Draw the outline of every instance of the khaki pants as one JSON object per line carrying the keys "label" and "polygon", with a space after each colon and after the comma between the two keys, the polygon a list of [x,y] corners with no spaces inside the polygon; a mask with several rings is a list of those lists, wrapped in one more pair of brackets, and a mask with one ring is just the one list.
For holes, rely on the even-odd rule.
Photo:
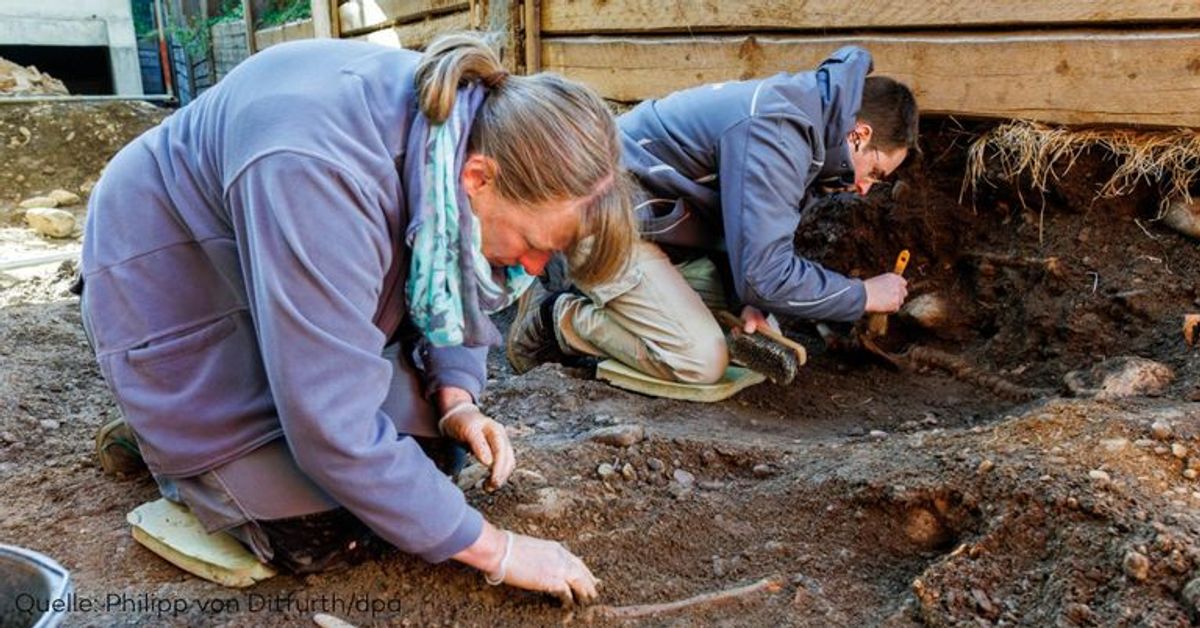
{"label": "khaki pants", "polygon": [[623,275],[611,282],[585,290],[586,297],[567,295],[555,304],[556,331],[560,345],[569,352],[613,358],[637,370],[661,379],[698,384],[715,382],[721,378],[728,364],[728,351],[722,330],[710,310],[726,308],[723,289],[714,264],[706,258],[674,266],[657,245],[643,240],[635,246],[633,258]]}

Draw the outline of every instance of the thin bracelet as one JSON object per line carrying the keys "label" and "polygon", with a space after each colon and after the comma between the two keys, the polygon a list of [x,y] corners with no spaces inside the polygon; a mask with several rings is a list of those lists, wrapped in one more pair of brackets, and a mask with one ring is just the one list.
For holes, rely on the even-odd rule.
{"label": "thin bracelet", "polygon": [[505,531],[507,541],[505,551],[497,571],[498,575],[494,576],[490,574],[485,574],[485,580],[489,585],[496,586],[502,584],[505,578],[508,564],[511,554],[512,546],[514,541],[514,537],[512,531]]}
{"label": "thin bracelet", "polygon": [[443,428],[445,421],[446,421],[453,416],[467,409],[479,410],[478,406],[474,403],[470,401],[463,401],[456,404],[444,413],[438,421],[437,425],[439,434],[446,434]]}

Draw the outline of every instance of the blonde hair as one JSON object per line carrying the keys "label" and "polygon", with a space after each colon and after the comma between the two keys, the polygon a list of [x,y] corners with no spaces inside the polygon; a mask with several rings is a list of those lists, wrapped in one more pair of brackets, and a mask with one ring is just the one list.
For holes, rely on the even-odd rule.
{"label": "blonde hair", "polygon": [[441,36],[427,47],[415,76],[421,110],[433,124],[449,118],[460,84],[478,79],[491,89],[475,118],[468,141],[467,151],[493,158],[498,167],[494,180],[499,194],[510,201],[530,205],[556,200],[588,199],[581,216],[581,227],[572,249],[587,239],[586,255],[571,255],[573,280],[588,286],[613,279],[625,266],[637,236],[630,191],[620,166],[620,144],[616,124],[606,104],[590,88],[545,72],[529,76],[509,76],[496,53],[479,35],[463,33]]}

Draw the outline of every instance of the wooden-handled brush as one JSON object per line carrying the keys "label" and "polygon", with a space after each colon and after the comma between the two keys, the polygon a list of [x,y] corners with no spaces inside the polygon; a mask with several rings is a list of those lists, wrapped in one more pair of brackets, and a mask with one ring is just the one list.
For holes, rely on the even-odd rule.
{"label": "wooden-handled brush", "polygon": [[[887,334],[888,326],[888,315],[884,313],[874,313],[869,316],[868,323],[868,335],[874,337],[879,337]],[[910,255],[909,251],[906,249],[900,252],[896,260],[893,272],[898,275],[903,275],[909,261]]]}
{"label": "wooden-handled brush", "polygon": [[720,323],[732,330],[730,341],[730,354],[732,359],[743,364],[752,370],[762,373],[774,382],[783,385],[791,383],[798,371],[807,361],[807,353],[804,346],[788,338],[767,325],[760,325],[753,334],[743,333],[744,321],[730,312],[720,311],[716,314]]}

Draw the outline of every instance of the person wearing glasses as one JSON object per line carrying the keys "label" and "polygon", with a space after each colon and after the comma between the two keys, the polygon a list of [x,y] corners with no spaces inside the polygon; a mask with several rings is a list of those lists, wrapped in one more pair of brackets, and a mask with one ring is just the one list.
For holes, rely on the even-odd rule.
{"label": "person wearing glasses", "polygon": [[822,321],[851,322],[868,313],[897,311],[906,297],[906,280],[893,272],[859,281],[810,261],[794,249],[793,238],[802,216],[818,193],[851,190],[865,196],[873,185],[893,173],[917,146],[918,108],[910,88],[890,78],[868,76],[874,63],[866,50],[851,46],[836,51],[814,71],[776,75],[766,79],[705,85],[644,102],[619,118],[624,164],[642,187],[637,211],[643,235],[625,272],[605,283],[556,292],[536,288],[525,294],[508,337],[507,352],[514,369],[521,373],[545,361],[570,361],[573,356],[606,356],[659,379],[698,384],[719,381],[728,363],[727,345],[711,310],[740,311],[747,333],[768,322],[764,312]]}

